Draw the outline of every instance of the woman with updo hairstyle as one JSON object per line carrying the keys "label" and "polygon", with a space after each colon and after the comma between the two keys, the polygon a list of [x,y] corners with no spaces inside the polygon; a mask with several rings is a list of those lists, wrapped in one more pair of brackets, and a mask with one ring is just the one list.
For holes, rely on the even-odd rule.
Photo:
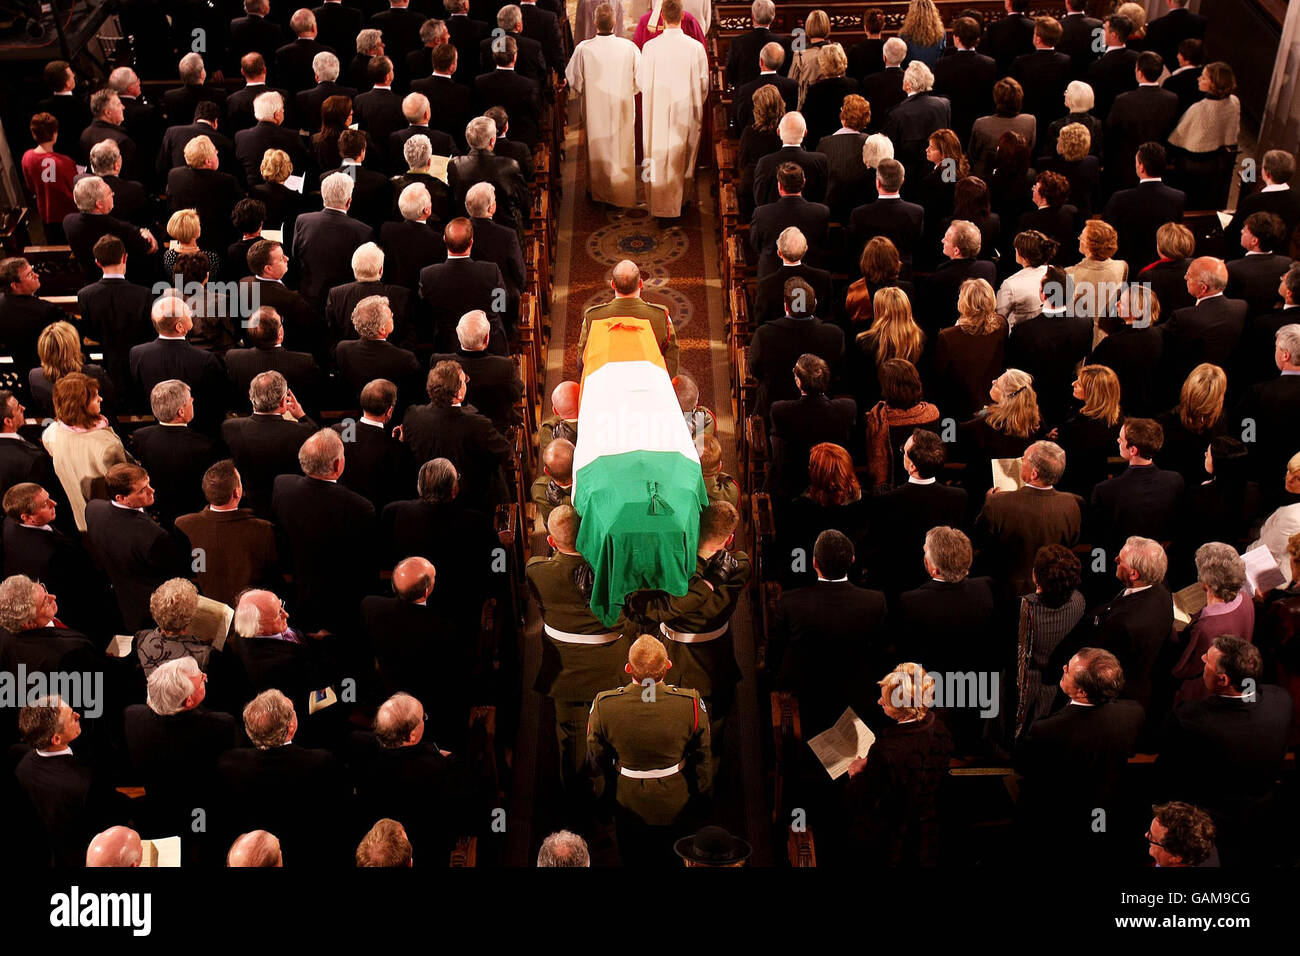
{"label": "woman with updo hairstyle", "polygon": [[[805,492],[786,503],[775,499],[777,527],[781,553],[791,554],[795,548],[802,548],[810,560],[797,568],[790,562],[781,563],[779,573],[783,586],[793,587],[816,582],[816,575],[810,565],[816,539],[824,531],[833,528],[845,534],[854,544],[857,555],[865,554],[862,547],[867,531],[870,499],[862,494],[852,457],[841,445],[822,441],[811,448],[808,461],[809,484]],[[859,560],[850,575],[855,580],[861,581],[862,564]]]}
{"label": "woman with updo hairstyle", "polygon": [[1026,140],[1018,133],[1009,130],[999,138],[992,162],[992,168],[986,178],[989,186],[992,209],[1000,216],[1002,223],[1006,225],[1008,235],[1013,234],[1014,227],[1024,213],[1033,210],[1032,192],[1036,176],[1035,170],[1031,167],[1031,153]]}
{"label": "woman with updo hairstyle", "polygon": [[1215,364],[1201,363],[1192,370],[1183,383],[1178,404],[1155,418],[1164,431],[1164,441],[1159,453],[1159,462],[1162,469],[1176,471],[1183,475],[1185,486],[1193,486],[1203,480],[1205,448],[1214,437],[1228,433],[1229,421],[1225,402],[1228,382],[1225,370]]}
{"label": "woman with updo hairstyle", "polygon": [[1016,134],[1022,139],[1031,157],[1036,138],[1036,120],[1035,115],[1023,112],[1024,92],[1019,82],[1010,77],[1004,77],[995,83],[993,88],[994,114],[976,119],[973,125],[967,151],[973,174],[983,176],[991,172],[1002,136],[1008,132]]}
{"label": "woman with updo hairstyle", "polygon": [[849,768],[846,795],[850,815],[849,854],[855,865],[917,868],[939,864],[939,825],[937,807],[939,789],[947,774],[954,743],[946,725],[934,712],[935,680],[919,663],[901,663],[880,681],[879,705],[889,721],[880,729],[867,756],[853,761]]}
{"label": "woman with updo hairstyle", "polygon": [[1040,157],[1035,164],[1040,172],[1053,172],[1065,177],[1070,187],[1069,202],[1077,208],[1081,219],[1087,220],[1095,209],[1100,177],[1100,159],[1090,153],[1091,135],[1087,127],[1080,123],[1068,123],[1060,129],[1054,140],[1055,148],[1051,154]]}
{"label": "woman with updo hairstyle", "polygon": [[343,130],[349,128],[353,122],[353,102],[350,96],[342,95],[333,95],[324,99],[321,105],[321,128],[310,137],[317,170],[335,170],[341,167],[341,157],[338,146],[339,137]]}
{"label": "woman with updo hairstyle", "polygon": [[1107,334],[1099,326],[1099,319],[1116,313],[1118,296],[1128,279],[1129,270],[1127,262],[1113,258],[1119,245],[1117,231],[1103,220],[1088,220],[1079,234],[1078,249],[1084,259],[1065,270],[1072,277],[1074,286],[1073,316],[1092,319],[1094,329],[1093,347]]}
{"label": "woman with updo hairstyle", "polygon": [[283,149],[267,149],[258,169],[264,181],[250,187],[248,197],[261,201],[266,207],[266,228],[280,228],[285,236],[291,236],[296,217],[303,209],[303,195],[284,184],[294,171],[291,158]]}
{"label": "woman with updo hairstyle", "polygon": [[1246,542],[1250,540],[1247,533],[1260,512],[1260,495],[1250,473],[1250,457],[1246,445],[1233,435],[1214,436],[1205,447],[1204,466],[1200,482],[1190,484],[1185,488],[1184,514],[1196,516],[1194,521],[1183,522],[1178,529],[1170,556],[1169,583],[1183,586],[1191,582],[1191,578],[1183,574],[1192,568],[1195,549],[1206,541]]}
{"label": "woman with updo hairstyle", "polygon": [[985,279],[967,279],[961,285],[958,297],[958,317],[955,325],[941,330],[936,347],[933,380],[939,383],[941,406],[946,414],[958,421],[966,421],[984,406],[989,382],[1003,369],[1008,326],[996,309],[996,298],[991,286]]}
{"label": "woman with updo hairstyle", "polygon": [[1034,317],[1040,313],[1042,301],[1041,294],[1044,275],[1058,248],[1056,241],[1036,230],[1028,230],[1017,234],[1014,241],[1015,261],[1022,268],[1002,282],[997,294],[997,311],[1007,320],[1009,327],[1014,327],[1017,321]]}
{"label": "woman with updo hairstyle", "polygon": [[53,392],[54,384],[65,375],[75,372],[81,372],[91,377],[97,382],[105,406],[110,406],[114,390],[112,382],[103,368],[96,364],[86,362],[81,349],[80,336],[76,328],[66,320],[49,324],[40,334],[37,341],[37,352],[40,365],[28,372],[28,380],[33,403],[43,416],[52,417],[54,413]]}
{"label": "woman with updo hairstyle", "polygon": [[210,642],[193,635],[191,628],[198,608],[199,595],[194,583],[182,578],[175,578],[162,583],[150,596],[150,612],[156,627],[138,631],[135,636],[135,648],[146,678],[163,662],[192,656],[202,670],[206,671],[209,657],[213,650]]}
{"label": "woman with updo hairstyle", "polygon": [[1225,206],[1236,156],[1240,122],[1240,101],[1233,92],[1236,87],[1235,76],[1230,65],[1220,60],[1205,65],[1198,82],[1198,88],[1206,97],[1188,108],[1167,140],[1171,148],[1169,158],[1177,185],[1187,193],[1187,209],[1217,209]]}
{"label": "woman with updo hairstyle", "polygon": [[778,131],[779,122],[786,112],[785,103],[777,87],[771,84],[765,84],[757,89],[753,96],[753,122],[742,130],[737,157],[737,161],[740,177],[737,187],[737,195],[741,218],[752,217],[753,205],[753,179],[755,167],[760,159],[782,148],[782,143]]}
{"label": "woman with updo hairstyle", "polygon": [[802,110],[807,126],[807,141],[817,143],[825,136],[833,134],[840,126],[840,116],[845,98],[859,92],[858,81],[845,75],[848,61],[843,47],[838,43],[829,42],[822,46],[819,54],[820,78],[808,87]]}
{"label": "woman with updo hairstyle", "polygon": [[1073,409],[1063,421],[1046,436],[1059,444],[1066,453],[1067,470],[1058,484],[1059,488],[1090,498],[1092,488],[1107,477],[1107,465],[1110,455],[1114,453],[1122,419],[1120,382],[1114,371],[1102,365],[1086,364],[1080,367],[1072,387]]}
{"label": "woman with updo hairstyle", "polygon": [[1041,172],[1035,177],[1030,194],[1032,203],[1035,208],[1023,214],[1018,221],[1018,232],[1037,230],[1057,242],[1057,252],[1048,264],[1063,265],[1066,260],[1064,250],[1067,245],[1074,242],[1078,231],[1080,219],[1077,208],[1068,202],[1070,191],[1069,182],[1064,176],[1053,172]]}
{"label": "woman with updo hairstyle", "polygon": [[41,434],[42,444],[53,460],[54,467],[79,531],[86,531],[85,508],[95,479],[105,477],[113,465],[134,462],[102,413],[98,381],[82,372],[70,372],[59,377],[52,388],[55,419]]}
{"label": "woman with updo hairstyle", "polygon": [[1087,603],[1079,590],[1081,579],[1081,563],[1072,550],[1058,543],[1039,547],[1033,562],[1032,575],[1035,592],[1021,597],[1020,603],[1016,678],[1018,690],[1013,739],[1018,741],[1034,720],[1049,714],[1056,696],[1061,668],[1067,661],[1074,642],[1066,640],[1083,618]]}
{"label": "woman with updo hairstyle", "polygon": [[882,399],[866,412],[866,446],[873,493],[882,494],[906,481],[907,473],[903,464],[903,446],[916,427],[926,427],[936,432],[940,414],[938,407],[924,400],[921,379],[913,362],[900,358],[891,358],[881,364],[878,371]]}

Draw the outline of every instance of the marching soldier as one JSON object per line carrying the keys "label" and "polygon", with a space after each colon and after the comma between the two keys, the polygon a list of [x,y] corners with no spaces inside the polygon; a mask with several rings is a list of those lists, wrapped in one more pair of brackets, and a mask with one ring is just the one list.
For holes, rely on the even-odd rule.
{"label": "marching soldier", "polygon": [[661,351],[669,377],[677,375],[680,350],[672,323],[666,308],[645,301],[641,296],[643,285],[639,268],[632,260],[623,260],[613,268],[611,284],[616,296],[611,302],[591,307],[585,311],[579,342],[579,369],[581,370],[584,352],[592,322],[603,319],[625,317],[648,319]]}
{"label": "marching soldier", "polygon": [[564,438],[576,444],[580,388],[577,382],[565,381],[557,385],[552,394],[552,415],[542,421],[538,430],[538,448],[544,450],[557,438]]}
{"label": "marching soldier", "polygon": [[741,551],[727,552],[739,522],[738,510],[724,502],[715,502],[701,512],[696,570],[683,597],[673,597],[658,591],[642,591],[628,597],[628,618],[656,623],[665,641],[678,686],[697,689],[707,706],[710,717],[715,769],[721,753],[725,720],[730,713],[741,674],[734,657],[734,647],[729,629],[730,619],[746,587],[752,570],[749,557]]}
{"label": "marching soldier", "polygon": [[738,509],[740,488],[737,481],[731,476],[721,471],[722,449],[718,440],[713,435],[706,435],[696,438],[695,443],[700,460],[702,473],[710,503],[723,501]]}
{"label": "marching soldier", "polygon": [[716,436],[716,415],[709,409],[699,403],[699,388],[693,377],[683,372],[673,379],[674,388],[685,420],[693,440],[703,436]]}
{"label": "marching soldier", "polygon": [[563,780],[568,787],[585,778],[587,717],[594,697],[601,691],[619,683],[626,662],[629,642],[618,629],[610,629],[594,616],[589,606],[593,575],[591,568],[575,549],[580,520],[574,508],[564,503],[552,509],[548,522],[548,542],[556,551],[551,557],[533,556],[526,568],[527,581],[542,615],[545,638],[542,644],[542,662],[534,689],[554,699]]}
{"label": "marching soldier", "polygon": [[711,785],[710,724],[698,691],[664,683],[672,665],[662,642],[649,634],[640,636],[631,646],[625,669],[632,681],[615,689],[604,691],[595,696],[588,719],[587,746],[594,765],[611,777],[615,800],[615,823],[623,864],[647,863],[663,865],[672,862],[672,842],[685,823],[692,798],[710,793]]}
{"label": "marching soldier", "polygon": [[530,499],[535,505],[543,522],[547,521],[554,508],[560,505],[571,505],[574,447],[573,442],[558,437],[545,447],[543,454],[544,474],[537,477],[531,486]]}

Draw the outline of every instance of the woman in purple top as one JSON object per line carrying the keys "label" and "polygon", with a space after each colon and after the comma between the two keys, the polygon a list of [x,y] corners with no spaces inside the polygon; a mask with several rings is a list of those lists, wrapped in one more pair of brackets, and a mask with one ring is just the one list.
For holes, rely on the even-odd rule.
{"label": "woman in purple top", "polygon": [[1246,589],[1245,563],[1232,546],[1217,541],[1200,545],[1195,555],[1199,583],[1206,593],[1206,607],[1195,616],[1187,631],[1186,645],[1172,675],[1183,680],[1174,703],[1202,699],[1210,694],[1202,679],[1203,657],[1218,636],[1231,635],[1251,642],[1254,628],[1254,604]]}

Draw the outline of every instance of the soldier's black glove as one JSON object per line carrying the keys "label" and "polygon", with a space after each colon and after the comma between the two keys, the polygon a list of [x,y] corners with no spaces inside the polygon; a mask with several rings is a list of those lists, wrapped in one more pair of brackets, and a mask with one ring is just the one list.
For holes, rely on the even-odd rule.
{"label": "soldier's black glove", "polygon": [[594,588],[594,572],[588,563],[584,562],[573,570],[573,580],[575,587],[582,597],[589,600]]}
{"label": "soldier's black glove", "polygon": [[726,549],[720,549],[710,559],[707,563],[703,575],[704,579],[716,588],[720,588],[739,569],[739,563]]}

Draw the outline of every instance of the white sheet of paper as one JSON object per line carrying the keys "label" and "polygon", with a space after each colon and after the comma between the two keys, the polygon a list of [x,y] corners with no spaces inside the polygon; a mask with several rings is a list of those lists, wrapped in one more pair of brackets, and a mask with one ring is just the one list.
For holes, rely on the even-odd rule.
{"label": "white sheet of paper", "polygon": [[156,867],[179,868],[181,864],[181,840],[178,836],[142,841],[142,854],[141,867]]}
{"label": "white sheet of paper", "polygon": [[1242,556],[1246,567],[1247,582],[1253,596],[1254,591],[1258,590],[1265,593],[1286,583],[1286,578],[1272,554],[1266,546],[1260,545],[1248,551]]}
{"label": "white sheet of paper", "polygon": [[261,233],[261,237],[266,240],[283,244],[283,231],[275,229],[263,229]]}
{"label": "white sheet of paper", "polygon": [[106,651],[107,656],[118,658],[124,658],[130,655],[133,640],[133,636],[128,634],[126,635],[119,634],[113,636]]}
{"label": "white sheet of paper", "polygon": [[833,727],[811,738],[808,744],[833,780],[845,774],[854,760],[866,756],[875,740],[875,735],[856,714],[852,709],[848,707]]}
{"label": "white sheet of paper", "polygon": [[195,636],[200,637],[208,641],[216,651],[222,650],[228,636],[234,612],[228,605],[200,595],[191,625],[191,629]]}
{"label": "white sheet of paper", "polygon": [[991,459],[991,466],[993,487],[1001,491],[1015,491],[1022,487],[1021,475],[1020,471],[1021,459],[1016,458],[1008,459]]}
{"label": "white sheet of paper", "polygon": [[1174,609],[1174,625],[1176,630],[1181,631],[1190,625],[1192,618],[1206,606],[1207,599],[1205,590],[1198,582],[1175,592],[1172,597]]}
{"label": "white sheet of paper", "polygon": [[305,177],[300,175],[291,175],[285,179],[284,185],[288,188],[299,193],[303,193]]}

